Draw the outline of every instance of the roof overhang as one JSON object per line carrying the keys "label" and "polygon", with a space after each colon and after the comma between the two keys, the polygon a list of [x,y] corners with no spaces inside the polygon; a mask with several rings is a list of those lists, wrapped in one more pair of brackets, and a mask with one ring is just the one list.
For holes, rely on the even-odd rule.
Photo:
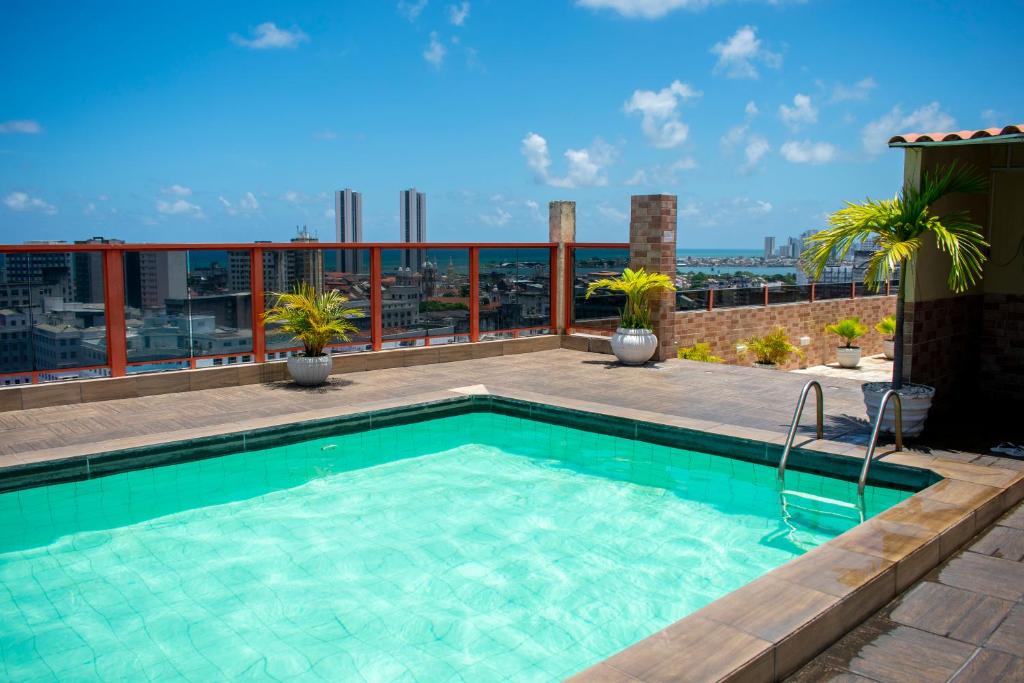
{"label": "roof overhang", "polygon": [[889,147],[919,147],[1017,143],[1024,141],[1024,124],[1012,124],[999,128],[993,128],[934,133],[912,133],[893,136],[888,142]]}

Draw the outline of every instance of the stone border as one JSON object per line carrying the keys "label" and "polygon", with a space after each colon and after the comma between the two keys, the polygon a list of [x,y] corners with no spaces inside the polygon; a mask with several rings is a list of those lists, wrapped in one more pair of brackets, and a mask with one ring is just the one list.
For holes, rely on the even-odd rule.
{"label": "stone border", "polygon": [[[190,370],[179,370],[133,375],[123,377],[65,381],[0,388],[0,412],[193,391],[287,380],[286,362],[282,360],[263,363],[249,363]],[[466,360],[561,348],[559,335],[538,335],[514,339],[346,354],[333,356],[332,375],[370,370]]]}
{"label": "stone border", "polygon": [[[627,682],[660,681],[781,680],[798,669],[940,563],[1024,497],[1024,472],[906,452],[886,454],[873,475],[910,469],[930,472],[937,481],[904,501],[573,677],[573,681]],[[198,457],[213,457],[247,442],[243,430],[263,430],[312,420],[309,429],[337,429],[339,416],[347,416],[355,425],[370,426],[369,410],[391,421],[406,419],[411,407],[435,413],[456,409],[459,402],[490,403],[486,396],[527,403],[519,408],[528,416],[560,409],[586,414],[599,431],[627,429],[623,436],[640,436],[639,430],[672,428],[701,433],[737,449],[733,457],[770,463],[774,453],[777,462],[785,434],[521,391],[491,391],[479,386],[430,393],[355,407],[341,407],[250,421],[207,429],[178,431],[157,435],[41,451],[33,463],[0,469],[24,473],[47,462],[74,478],[86,478],[95,474],[89,461],[130,470],[130,452],[110,453],[113,449],[166,444],[154,457],[189,439],[212,437],[212,450]],[[842,463],[855,472],[863,456],[863,447],[835,441],[805,439],[794,453],[795,468],[802,458],[827,455],[827,463]],[[53,483],[52,472],[49,480],[21,481],[21,487]]]}

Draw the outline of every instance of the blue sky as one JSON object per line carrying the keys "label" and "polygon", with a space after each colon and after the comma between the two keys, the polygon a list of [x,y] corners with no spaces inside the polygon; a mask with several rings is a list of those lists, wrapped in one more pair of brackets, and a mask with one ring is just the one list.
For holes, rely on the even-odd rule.
{"label": "blue sky", "polygon": [[764,234],[786,237],[816,226],[845,199],[892,194],[900,183],[902,154],[883,145],[892,132],[1014,124],[1024,119],[1024,93],[1008,65],[1022,62],[1024,51],[1013,17],[1024,2],[968,2],[648,0],[398,0],[302,2],[59,2],[7,0],[0,54],[0,243],[108,235],[134,241],[216,241],[287,240],[302,223],[326,240],[333,235],[332,190],[348,187],[363,191],[365,240],[397,240],[399,190],[413,186],[428,194],[430,240],[546,240],[547,201],[576,200],[579,240],[626,240],[630,194],[662,192],[680,195],[680,247],[758,247]]}

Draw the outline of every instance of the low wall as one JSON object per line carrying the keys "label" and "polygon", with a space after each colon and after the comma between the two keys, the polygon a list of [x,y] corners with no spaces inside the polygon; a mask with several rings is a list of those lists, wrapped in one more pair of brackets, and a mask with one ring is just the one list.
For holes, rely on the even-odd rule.
{"label": "low wall", "polygon": [[791,342],[797,346],[800,336],[810,336],[811,344],[803,349],[806,358],[792,360],[783,367],[788,369],[834,362],[838,338],[825,332],[825,326],[847,317],[856,316],[869,327],[869,333],[858,341],[865,356],[882,353],[883,337],[873,329],[874,324],[886,316],[895,313],[896,295],[846,299],[833,299],[811,302],[717,309],[709,311],[684,311],[675,313],[675,344],[682,347],[702,342],[709,344],[713,353],[733,364],[750,364],[754,358],[738,358],[735,348],[737,342],[755,336],[761,336],[780,326],[785,329]]}

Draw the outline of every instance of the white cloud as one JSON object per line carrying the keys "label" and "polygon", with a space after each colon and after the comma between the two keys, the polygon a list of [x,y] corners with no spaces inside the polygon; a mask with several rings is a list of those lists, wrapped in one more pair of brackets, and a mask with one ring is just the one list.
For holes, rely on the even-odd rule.
{"label": "white cloud", "polygon": [[[249,214],[256,213],[260,210],[260,205],[255,195],[251,192],[246,192],[236,205],[223,196],[218,196],[219,201],[229,215]],[[333,208],[331,214],[333,217]]]}
{"label": "white cloud", "polygon": [[456,26],[463,26],[470,13],[470,4],[468,1],[464,1],[457,5],[449,5],[447,9],[450,23]]}
{"label": "white cloud", "polygon": [[759,115],[759,109],[754,101],[749,101],[745,107],[745,114],[750,118]]}
{"label": "white cloud", "polygon": [[989,127],[999,127],[1003,125],[1003,120],[1007,117],[1000,111],[992,109],[985,109],[980,112],[980,119]]}
{"label": "white cloud", "polygon": [[531,218],[535,221],[540,221],[544,219],[544,217],[541,212],[539,203],[533,200],[526,200],[524,203],[528,210]]}
{"label": "white cloud", "polygon": [[9,120],[4,122],[0,123],[0,134],[38,134],[43,131],[42,127],[36,120]]}
{"label": "white cloud", "polygon": [[423,53],[423,57],[436,68],[441,68],[447,51],[447,49],[439,40],[437,32],[431,32],[429,45]]}
{"label": "white cloud", "polygon": [[549,186],[567,188],[605,186],[608,181],[605,172],[614,159],[614,149],[598,137],[588,149],[568,149],[564,154],[567,161],[567,172],[565,176],[553,176],[550,171],[551,161],[547,141],[538,134],[531,132],[523,139],[521,149],[528,166],[534,173],[537,180]]}
{"label": "white cloud", "polygon": [[416,21],[428,3],[428,0],[400,0],[398,3],[398,10],[408,21]]}
{"label": "white cloud", "polygon": [[577,5],[593,9],[610,9],[625,17],[652,19],[658,18],[676,9],[683,9],[700,10],[712,4],[712,0],[577,0]]}
{"label": "white cloud", "polygon": [[755,103],[750,102],[745,106],[746,121],[742,124],[731,127],[722,137],[720,141],[726,152],[730,152],[742,146],[744,162],[739,168],[741,173],[746,174],[756,169],[762,159],[771,149],[770,145],[764,137],[751,131],[751,120],[759,113]]}
{"label": "white cloud", "polygon": [[887,150],[887,139],[897,134],[912,132],[940,132],[954,129],[956,125],[955,119],[941,110],[939,102],[933,102],[904,115],[900,106],[896,106],[880,118],[867,124],[862,130],[862,142],[864,150],[870,154],[879,154]]}
{"label": "white cloud", "polygon": [[748,207],[747,211],[752,214],[759,215],[770,213],[773,209],[773,205],[769,202],[761,200],[755,200],[753,204]]}
{"label": "white cloud", "polygon": [[182,199],[178,199],[170,201],[162,200],[157,199],[155,206],[157,211],[162,214],[167,215],[190,215],[197,218],[204,218],[202,207]]}
{"label": "white cloud", "polygon": [[3,204],[13,211],[26,212],[39,212],[48,215],[53,215],[59,212],[56,207],[39,198],[30,196],[26,193],[22,192],[12,192],[3,199]]}
{"label": "white cloud", "polygon": [[660,148],[671,148],[682,144],[688,136],[689,128],[678,116],[678,102],[699,97],[703,94],[686,84],[676,80],[668,86],[658,91],[644,90],[635,90],[630,100],[624,104],[625,113],[641,112],[642,116],[641,129],[653,146]]}
{"label": "white cloud", "polygon": [[327,141],[336,139],[339,136],[336,132],[330,129],[322,129],[324,130],[317,131],[312,134],[314,139]]}
{"label": "white cloud", "polygon": [[874,79],[870,77],[866,77],[850,85],[836,84],[833,89],[831,100],[833,102],[853,101],[866,100],[872,90],[876,88],[877,84]]}
{"label": "white cloud", "polygon": [[744,152],[745,162],[741,169],[745,173],[754,170],[758,165],[760,161],[771,149],[770,145],[764,137],[755,134],[750,136],[744,148]]}
{"label": "white cloud", "polygon": [[668,186],[679,184],[677,172],[697,169],[697,161],[691,157],[684,157],[668,165],[656,165],[646,169],[639,169],[626,181],[625,185],[636,186]]}
{"label": "white cloud", "polygon": [[629,214],[606,204],[601,204],[597,206],[597,211],[606,218],[612,221],[621,223],[629,220]]}
{"label": "white cloud", "polygon": [[252,49],[268,49],[293,48],[310,39],[300,28],[284,29],[280,28],[273,22],[264,22],[252,29],[250,39],[237,34],[230,34],[231,41],[240,46]]}
{"label": "white cloud", "polygon": [[802,94],[796,94],[793,99],[793,106],[780,105],[779,110],[779,117],[792,128],[797,129],[803,124],[812,124],[817,121],[818,111],[812,104],[810,96]]}
{"label": "white cloud", "polygon": [[815,165],[829,162],[835,160],[838,151],[835,146],[827,142],[797,141],[790,141],[784,142],[779,151],[785,159],[792,163],[811,164]]}
{"label": "white cloud", "polygon": [[763,46],[762,42],[757,36],[757,27],[747,25],[740,28],[726,41],[717,43],[711,48],[711,52],[719,57],[713,71],[717,74],[721,73],[730,78],[741,78],[756,79],[759,75],[754,62],[761,63],[771,68],[781,67],[782,59],[781,55],[770,51]]}
{"label": "white cloud", "polygon": [[494,209],[493,213],[485,214],[479,214],[480,221],[488,225],[495,226],[502,226],[507,224],[512,218],[512,214],[505,209],[499,206]]}
{"label": "white cloud", "polygon": [[162,188],[161,191],[164,194],[182,197],[189,196],[193,193],[190,188],[177,184],[173,184],[169,186]]}

